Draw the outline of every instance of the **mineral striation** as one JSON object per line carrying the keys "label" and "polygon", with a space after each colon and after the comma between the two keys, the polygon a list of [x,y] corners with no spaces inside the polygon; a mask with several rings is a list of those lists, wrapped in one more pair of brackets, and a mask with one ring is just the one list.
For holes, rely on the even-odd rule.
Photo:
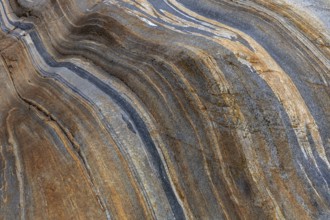
{"label": "mineral striation", "polygon": [[309,219],[330,219],[330,2],[326,0],[35,0],[0,0],[0,124],[0,219],[42,220],[47,219],[233,219],[261,220],[276,219],[304,220]]}

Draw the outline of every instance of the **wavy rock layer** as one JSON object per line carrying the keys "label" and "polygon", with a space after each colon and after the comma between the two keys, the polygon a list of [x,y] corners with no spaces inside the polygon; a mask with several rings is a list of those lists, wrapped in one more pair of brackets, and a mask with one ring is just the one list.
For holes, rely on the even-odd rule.
{"label": "wavy rock layer", "polygon": [[321,20],[316,19],[329,16],[327,1],[313,2],[311,9],[294,1],[272,0],[134,0],[45,0],[33,1],[25,0],[11,1],[1,0],[0,69],[0,219],[330,219],[330,88],[330,43],[327,19]]}

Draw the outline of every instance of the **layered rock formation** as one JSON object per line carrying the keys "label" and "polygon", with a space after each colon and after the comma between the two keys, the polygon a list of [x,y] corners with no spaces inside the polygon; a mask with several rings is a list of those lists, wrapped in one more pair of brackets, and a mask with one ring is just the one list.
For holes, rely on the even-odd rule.
{"label": "layered rock formation", "polygon": [[115,0],[0,0],[1,21],[0,106],[0,219],[330,219],[330,88],[329,1],[306,1],[302,4],[294,0]]}

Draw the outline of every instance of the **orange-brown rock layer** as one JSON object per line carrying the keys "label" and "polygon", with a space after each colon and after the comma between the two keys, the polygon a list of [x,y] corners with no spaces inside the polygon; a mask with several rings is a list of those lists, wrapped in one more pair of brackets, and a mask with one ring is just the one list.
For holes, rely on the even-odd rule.
{"label": "orange-brown rock layer", "polygon": [[[313,11],[302,8],[292,0],[233,0],[202,0],[38,0],[1,0],[0,69],[0,219],[330,219],[330,95],[329,26]],[[320,14],[330,15],[327,11],[320,9]]]}

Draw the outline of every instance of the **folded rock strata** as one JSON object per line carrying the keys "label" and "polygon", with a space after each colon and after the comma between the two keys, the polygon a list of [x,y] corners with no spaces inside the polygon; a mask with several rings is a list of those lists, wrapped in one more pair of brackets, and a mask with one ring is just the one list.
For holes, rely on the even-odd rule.
{"label": "folded rock strata", "polygon": [[300,2],[295,0],[113,0],[0,0],[1,23],[0,58],[0,219],[330,219],[330,88],[330,66],[329,13],[330,3],[325,0]]}

